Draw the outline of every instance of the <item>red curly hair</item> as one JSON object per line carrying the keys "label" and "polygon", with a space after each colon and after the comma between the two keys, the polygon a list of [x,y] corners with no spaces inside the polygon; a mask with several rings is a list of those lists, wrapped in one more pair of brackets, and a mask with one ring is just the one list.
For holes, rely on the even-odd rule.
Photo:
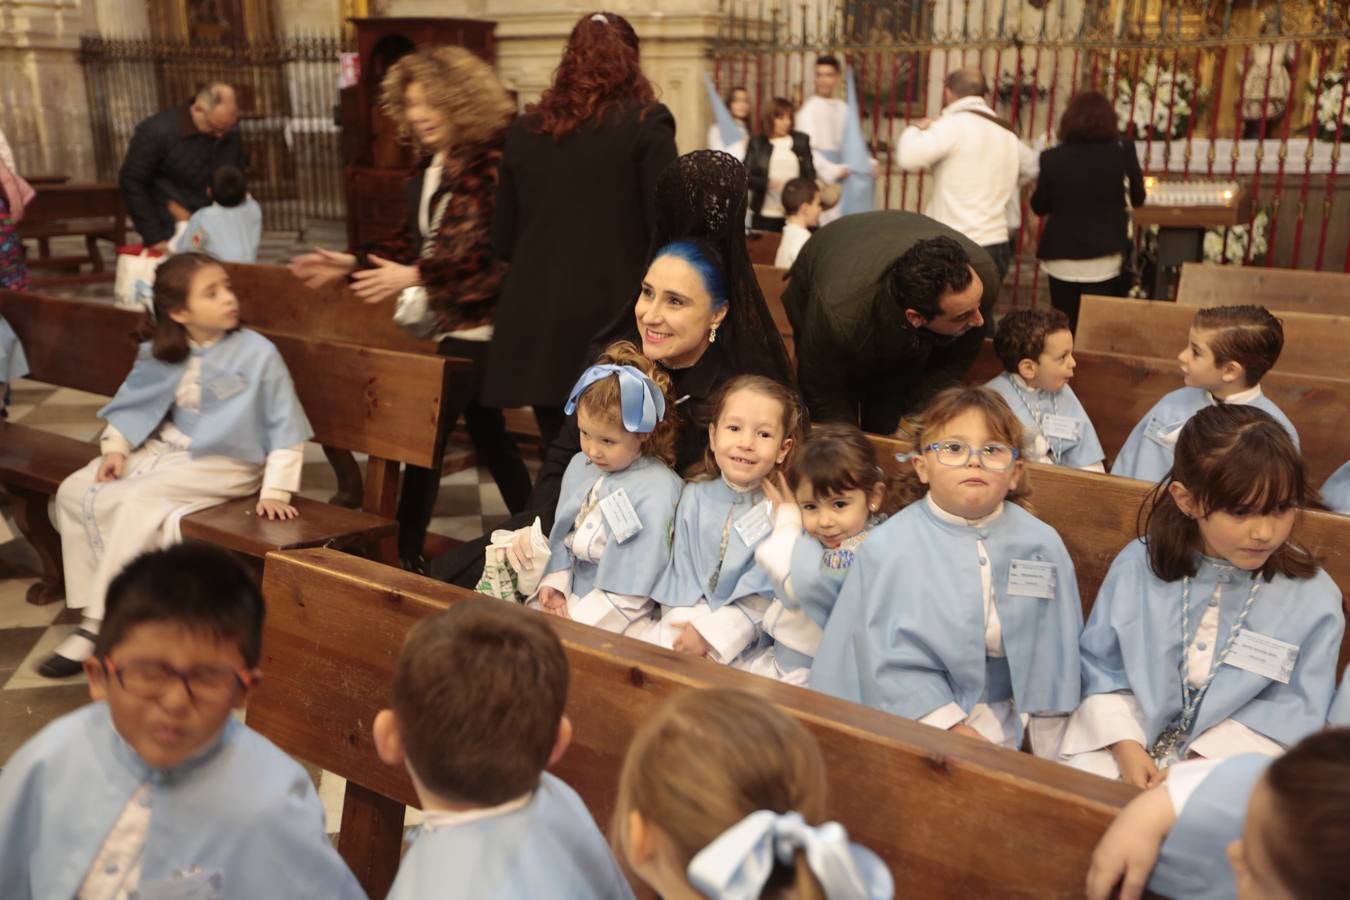
{"label": "red curly hair", "polygon": [[574,26],[551,85],[537,103],[526,106],[526,114],[532,117],[531,128],[559,140],[582,126],[598,123],[613,110],[651,104],[655,99],[655,90],[640,69],[638,36],[628,21],[616,13],[598,12],[585,16]]}

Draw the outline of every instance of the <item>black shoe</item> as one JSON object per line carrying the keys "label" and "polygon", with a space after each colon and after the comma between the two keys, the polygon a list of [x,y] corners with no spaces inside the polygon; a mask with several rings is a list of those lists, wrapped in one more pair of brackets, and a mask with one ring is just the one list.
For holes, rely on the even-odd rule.
{"label": "black shoe", "polygon": [[[83,661],[70,659],[58,653],[54,653],[38,667],[38,675],[47,678],[67,678],[75,675],[83,670]],[[84,628],[77,628],[75,634],[88,640],[92,646],[97,640],[97,634]]]}

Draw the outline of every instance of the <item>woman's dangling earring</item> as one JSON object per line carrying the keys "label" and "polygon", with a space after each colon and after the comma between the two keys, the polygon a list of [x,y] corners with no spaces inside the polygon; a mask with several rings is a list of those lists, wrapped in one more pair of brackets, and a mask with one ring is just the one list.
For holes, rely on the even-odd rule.
{"label": "woman's dangling earring", "polygon": [[713,323],[710,328],[709,341],[710,344],[715,343],[717,335],[718,323]]}

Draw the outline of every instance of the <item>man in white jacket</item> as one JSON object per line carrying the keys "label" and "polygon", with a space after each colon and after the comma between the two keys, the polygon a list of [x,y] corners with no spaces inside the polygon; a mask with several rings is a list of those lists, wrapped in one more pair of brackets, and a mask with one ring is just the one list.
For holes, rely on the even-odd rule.
{"label": "man in white jacket", "polygon": [[906,171],[932,170],[934,182],[923,213],[965,235],[992,255],[1001,276],[1007,272],[1013,258],[1010,229],[1020,222],[1017,186],[1036,178],[1039,158],[987,104],[988,86],[982,73],[973,67],[951,71],[944,84],[942,114],[935,120],[923,119],[906,127],[899,140],[898,163]]}

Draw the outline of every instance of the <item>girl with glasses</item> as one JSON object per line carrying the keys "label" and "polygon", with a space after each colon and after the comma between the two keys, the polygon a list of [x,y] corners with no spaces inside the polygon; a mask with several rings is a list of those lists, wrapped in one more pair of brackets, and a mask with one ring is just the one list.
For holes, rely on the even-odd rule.
{"label": "girl with glasses", "polygon": [[983,388],[951,388],[937,395],[919,420],[912,454],[914,502],[876,528],[860,549],[825,628],[809,681],[815,689],[972,737],[1017,749],[1029,725],[1033,751],[1042,756],[1054,753],[1064,719],[1079,703],[1078,642],[1082,616],[1073,564],[1058,534],[1019,505],[1027,491],[1020,453],[1024,434],[1018,420],[1001,396]]}

